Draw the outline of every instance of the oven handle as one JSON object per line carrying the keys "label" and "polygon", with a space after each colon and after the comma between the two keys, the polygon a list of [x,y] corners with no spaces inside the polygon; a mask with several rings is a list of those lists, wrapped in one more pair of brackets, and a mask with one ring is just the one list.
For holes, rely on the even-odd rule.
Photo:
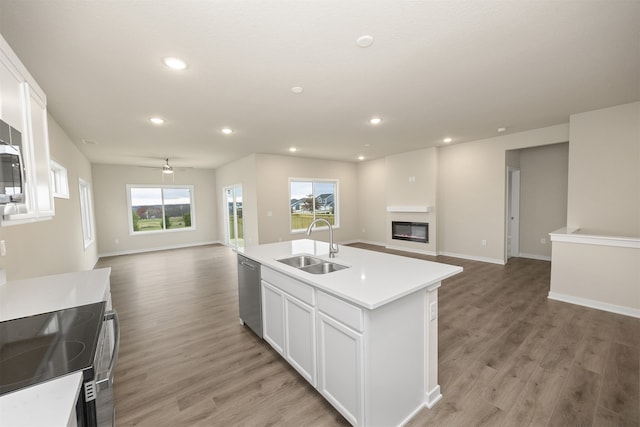
{"label": "oven handle", "polygon": [[96,385],[99,386],[105,385],[105,387],[110,387],[113,383],[116,365],[119,351],[120,341],[120,328],[118,315],[115,309],[110,311],[106,312],[104,316],[104,322],[111,320],[113,321],[114,329],[114,345],[113,352],[111,358],[107,376],[103,379],[96,381]]}

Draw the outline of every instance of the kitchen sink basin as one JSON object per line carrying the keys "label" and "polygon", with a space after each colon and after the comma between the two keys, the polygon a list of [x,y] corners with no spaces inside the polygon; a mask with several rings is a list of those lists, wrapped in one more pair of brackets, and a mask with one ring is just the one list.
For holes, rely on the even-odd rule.
{"label": "kitchen sink basin", "polygon": [[328,262],[318,258],[306,255],[300,255],[292,257],[276,260],[280,262],[309,273],[314,274],[325,274],[344,269],[349,267],[338,264],[332,262]]}
{"label": "kitchen sink basin", "polygon": [[330,262],[322,262],[319,264],[313,264],[305,267],[301,267],[300,270],[305,271],[309,273],[316,274],[326,274],[331,272],[338,271],[349,267],[338,264]]}
{"label": "kitchen sink basin", "polygon": [[282,263],[286,264],[295,268],[301,268],[313,265],[321,264],[324,260],[310,256],[305,255],[296,256],[277,260]]}

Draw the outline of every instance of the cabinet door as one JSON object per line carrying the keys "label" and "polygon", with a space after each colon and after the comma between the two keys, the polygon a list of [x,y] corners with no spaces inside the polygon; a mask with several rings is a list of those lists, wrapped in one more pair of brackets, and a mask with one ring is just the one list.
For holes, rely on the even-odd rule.
{"label": "cabinet door", "polygon": [[51,216],[54,214],[52,190],[50,180],[50,165],[49,148],[46,106],[46,102],[39,97],[34,90],[29,87],[30,124],[31,130],[31,137],[34,165],[34,169],[32,175],[35,179],[35,191],[38,216]]}
{"label": "cabinet door", "polygon": [[0,49],[0,118],[7,123],[22,133],[24,133],[25,121],[25,102],[23,86],[23,80],[12,66],[9,60]]}
{"label": "cabinet door", "polygon": [[363,358],[363,340],[362,335],[355,332],[342,324],[319,312],[318,317],[318,390],[352,425],[363,425],[363,371],[364,367]]}
{"label": "cabinet door", "polygon": [[286,323],[285,330],[286,338],[285,342],[286,347],[285,356],[291,365],[306,379],[315,387],[316,383],[316,347],[315,320],[314,311],[312,307],[300,301],[289,296],[285,295],[285,309]]}
{"label": "cabinet door", "polygon": [[284,296],[280,290],[270,285],[266,282],[262,281],[263,337],[272,347],[282,355],[284,355],[284,344],[285,340],[284,323],[285,314],[284,311]]}

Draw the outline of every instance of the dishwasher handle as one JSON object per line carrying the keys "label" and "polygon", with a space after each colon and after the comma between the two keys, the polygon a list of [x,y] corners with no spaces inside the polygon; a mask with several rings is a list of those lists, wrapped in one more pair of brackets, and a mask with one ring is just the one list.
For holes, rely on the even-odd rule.
{"label": "dishwasher handle", "polygon": [[257,266],[249,262],[242,260],[241,262],[240,260],[240,265],[244,266],[254,271],[257,269]]}
{"label": "dishwasher handle", "polygon": [[110,311],[106,312],[104,316],[104,322],[113,321],[114,329],[114,345],[113,350],[111,356],[109,366],[106,377],[95,382],[98,387],[104,385],[106,389],[111,386],[113,383],[118,356],[120,344],[120,328],[118,315],[115,309]]}

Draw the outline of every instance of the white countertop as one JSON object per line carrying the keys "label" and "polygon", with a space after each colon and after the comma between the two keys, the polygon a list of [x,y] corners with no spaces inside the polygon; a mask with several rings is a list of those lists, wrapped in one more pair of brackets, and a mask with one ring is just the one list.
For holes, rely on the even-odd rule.
{"label": "white countertop", "polygon": [[[341,246],[338,254],[333,258],[329,259],[329,245],[325,242],[304,239],[254,246],[238,250],[238,252],[261,264],[302,281],[343,299],[367,309],[375,309],[385,304],[424,288],[439,285],[440,281],[463,271],[462,267],[388,254],[345,246]],[[312,255],[350,268],[319,275],[305,272],[277,261],[277,260],[296,255]]]}
{"label": "white countertop", "polygon": [[[104,301],[109,297],[110,289],[109,284],[110,268],[99,269],[34,278],[8,282],[0,286],[0,322],[22,317]],[[82,374],[78,372],[66,376],[0,396],[0,427],[29,426],[67,426],[71,417],[75,412],[75,405],[82,380]]]}
{"label": "white countertop", "polygon": [[110,267],[100,269],[53,275],[7,282],[0,286],[0,321],[2,321],[94,303],[105,300],[109,291],[109,286]]}
{"label": "white countertop", "polygon": [[75,405],[82,382],[82,372],[77,372],[41,384],[4,395],[0,399],[0,426],[7,427],[20,427],[67,426],[70,420],[70,416],[75,413]]}

